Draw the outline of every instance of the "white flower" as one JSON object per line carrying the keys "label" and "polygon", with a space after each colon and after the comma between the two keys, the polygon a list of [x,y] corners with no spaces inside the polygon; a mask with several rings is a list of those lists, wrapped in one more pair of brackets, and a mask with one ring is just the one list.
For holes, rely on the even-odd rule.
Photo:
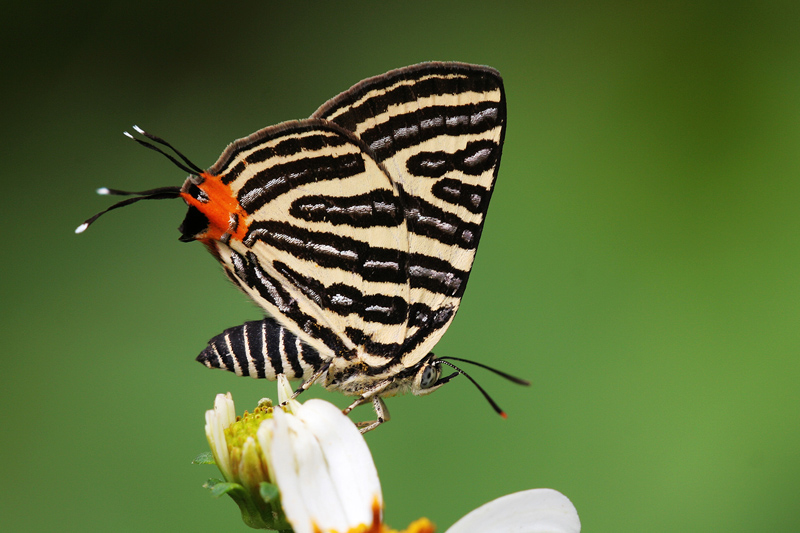
{"label": "white flower", "polygon": [[[263,401],[253,414],[246,413],[237,419],[230,394],[217,396],[213,410],[206,413],[206,432],[215,460],[228,483],[210,483],[216,495],[228,493],[240,507],[244,521],[251,527],[285,529],[290,524],[295,533],[390,532],[382,522],[383,502],[379,478],[369,450],[359,430],[337,407],[321,400],[310,400],[304,404],[288,399],[293,391],[286,379],[279,376],[279,401],[284,409],[272,409],[271,402]],[[552,489],[534,489],[503,496],[468,513],[445,533],[579,533],[581,527],[576,509],[564,495]],[[435,531],[428,519],[419,519],[408,528],[407,533],[427,533]]]}
{"label": "white flower", "polygon": [[358,429],[338,408],[327,402],[313,399],[301,405],[294,416],[276,411],[271,423],[262,423],[258,431],[258,439],[270,462],[270,469],[279,488],[285,515],[297,533],[306,533],[335,531],[344,532],[362,525],[372,525],[375,520],[380,524],[383,506],[381,490],[376,469],[367,445]]}
{"label": "white flower", "polygon": [[[280,524],[284,515],[296,533],[326,532],[334,530],[342,532],[361,526],[381,523],[383,504],[379,480],[370,452],[359,430],[337,407],[321,400],[310,400],[304,404],[291,400],[292,388],[284,377],[279,375],[278,396],[282,409],[271,407],[271,402],[263,401],[255,411],[237,418],[231,394],[217,395],[214,409],[206,412],[206,433],[215,461],[227,482],[210,481],[207,485],[218,495],[229,494],[239,506],[244,520],[250,527],[265,528]],[[270,492],[269,486],[277,486],[279,498]]]}
{"label": "white flower", "polygon": [[[371,455],[360,432],[335,406],[319,400],[310,400],[304,404],[295,418],[276,412],[273,425],[261,424],[258,434],[262,449],[267,449],[268,438],[272,439],[270,456],[275,480],[281,490],[284,512],[297,533],[365,531],[364,526],[376,528],[367,531],[389,531],[381,522],[382,499],[380,485]],[[565,495],[552,489],[533,489],[507,495],[492,501],[469,513],[448,529],[445,533],[580,533],[581,526],[576,509]],[[407,532],[433,532],[433,526],[423,518],[411,525]]]}
{"label": "white flower", "polygon": [[446,533],[580,533],[581,526],[577,511],[568,498],[559,492],[552,489],[532,489],[507,495],[494,500],[474,510],[455,523]]}
{"label": "white flower", "polygon": [[[216,395],[214,409],[206,412],[205,432],[216,463],[226,480],[239,483],[243,475],[257,485],[262,479],[257,470],[262,469],[266,471],[267,463],[259,464],[253,461],[255,454],[260,455],[256,445],[255,434],[259,424],[271,416],[272,404],[270,400],[264,398],[252,415],[246,412],[243,418],[237,418],[231,393]],[[292,389],[286,377],[281,375],[278,380],[278,401],[288,412],[293,413],[302,405],[298,402],[291,399]],[[238,439],[233,435],[232,426],[236,423],[249,423],[253,430],[249,432],[247,427],[239,428]]]}

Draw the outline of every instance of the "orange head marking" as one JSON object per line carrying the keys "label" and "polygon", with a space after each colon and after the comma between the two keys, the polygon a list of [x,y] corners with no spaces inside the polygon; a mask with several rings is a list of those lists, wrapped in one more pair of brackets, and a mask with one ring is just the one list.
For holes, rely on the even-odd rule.
{"label": "orange head marking", "polygon": [[193,208],[201,214],[207,222],[206,227],[198,227],[194,224],[184,225],[184,240],[199,240],[207,243],[213,240],[224,240],[225,236],[242,240],[247,233],[247,225],[245,221],[246,214],[229,185],[226,184],[217,176],[203,172],[197,177],[193,176],[187,179],[181,190],[181,196],[190,208],[190,215]]}

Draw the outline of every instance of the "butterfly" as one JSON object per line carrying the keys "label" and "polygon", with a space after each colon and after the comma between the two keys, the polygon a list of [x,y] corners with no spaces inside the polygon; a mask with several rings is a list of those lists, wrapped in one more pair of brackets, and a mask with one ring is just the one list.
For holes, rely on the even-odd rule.
{"label": "butterfly", "polygon": [[[228,329],[212,339],[197,359],[208,367],[226,369],[239,375],[273,379],[280,373],[303,382],[296,394],[315,383],[357,398],[344,412],[371,400],[377,419],[360,425],[367,432],[390,418],[383,398],[402,393],[429,394],[460,373],[469,377],[499,414],[506,415],[475,381],[450,361],[474,363],[521,385],[529,383],[482,364],[460,358],[435,356],[431,351],[451,323],[460,304],[473,263],[499,167],[506,125],[506,102],[500,73],[489,67],[450,62],[430,62],[398,69],[364,80],[324,104],[310,118],[267,127],[229,145],[211,168],[202,170],[165,141],[137,127],[135,141],[164,155],[189,174],[182,187],[166,187],[138,192],[102,189],[101,194],[133,195],[89,219],[76,230],[80,233],[103,213],[144,199],[183,198],[189,209],[180,228],[182,242],[200,241],[219,262],[230,280],[265,310],[266,318]],[[442,365],[451,366],[455,372],[442,377]],[[156,145],[171,149],[174,156]]]}

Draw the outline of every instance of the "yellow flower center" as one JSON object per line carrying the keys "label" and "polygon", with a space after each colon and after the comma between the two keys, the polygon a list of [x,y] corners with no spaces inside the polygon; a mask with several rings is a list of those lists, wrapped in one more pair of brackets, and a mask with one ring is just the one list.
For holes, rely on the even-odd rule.
{"label": "yellow flower center", "polygon": [[246,411],[240,416],[225,430],[225,438],[229,453],[231,473],[236,481],[252,491],[256,491],[260,481],[270,481],[267,464],[263,458],[263,451],[256,436],[260,424],[265,420],[272,418],[273,407],[271,401],[263,401],[251,413]]}
{"label": "yellow flower center", "polygon": [[252,413],[245,411],[242,416],[237,416],[237,420],[225,430],[225,436],[229,451],[235,448],[241,448],[248,437],[255,437],[259,426],[263,420],[272,419],[272,405],[270,401],[266,401],[259,404]]}

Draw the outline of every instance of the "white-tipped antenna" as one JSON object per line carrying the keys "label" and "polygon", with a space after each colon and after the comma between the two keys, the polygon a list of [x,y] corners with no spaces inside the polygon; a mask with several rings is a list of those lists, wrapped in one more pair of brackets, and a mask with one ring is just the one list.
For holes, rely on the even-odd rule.
{"label": "white-tipped antenna", "polygon": [[165,146],[174,152],[183,162],[179,162],[176,158],[150,142],[135,137],[127,131],[123,132],[125,136],[135,141],[141,145],[150,149],[158,152],[165,156],[177,166],[186,172],[191,175],[200,175],[204,170],[193,163],[179,151],[166,141],[156,136],[145,131],[137,125],[133,125],[134,131],[152,141],[158,144]]}
{"label": "white-tipped antenna", "polygon": [[[102,187],[96,189],[96,193],[100,195],[131,196],[126,199],[118,202],[89,218],[76,228],[75,233],[79,234],[84,232],[92,223],[105,213],[134,203],[142,200],[169,199],[179,198],[181,194],[181,186],[169,186],[140,191],[131,191]],[[177,166],[192,176],[197,176],[204,171],[195,165],[168,143],[162,139],[146,132],[135,124],[134,131],[159,144],[166,146],[175,152],[183,161],[182,163],[147,140],[138,139],[125,130],[122,134],[143,146],[158,152],[165,156]]]}
{"label": "white-tipped antenna", "polygon": [[98,218],[109,211],[135,203],[142,200],[165,199],[172,199],[180,197],[181,191],[181,187],[177,186],[170,186],[135,192],[102,187],[96,190],[98,194],[105,195],[132,196],[113,205],[89,218],[75,230],[76,234],[82,233]]}

